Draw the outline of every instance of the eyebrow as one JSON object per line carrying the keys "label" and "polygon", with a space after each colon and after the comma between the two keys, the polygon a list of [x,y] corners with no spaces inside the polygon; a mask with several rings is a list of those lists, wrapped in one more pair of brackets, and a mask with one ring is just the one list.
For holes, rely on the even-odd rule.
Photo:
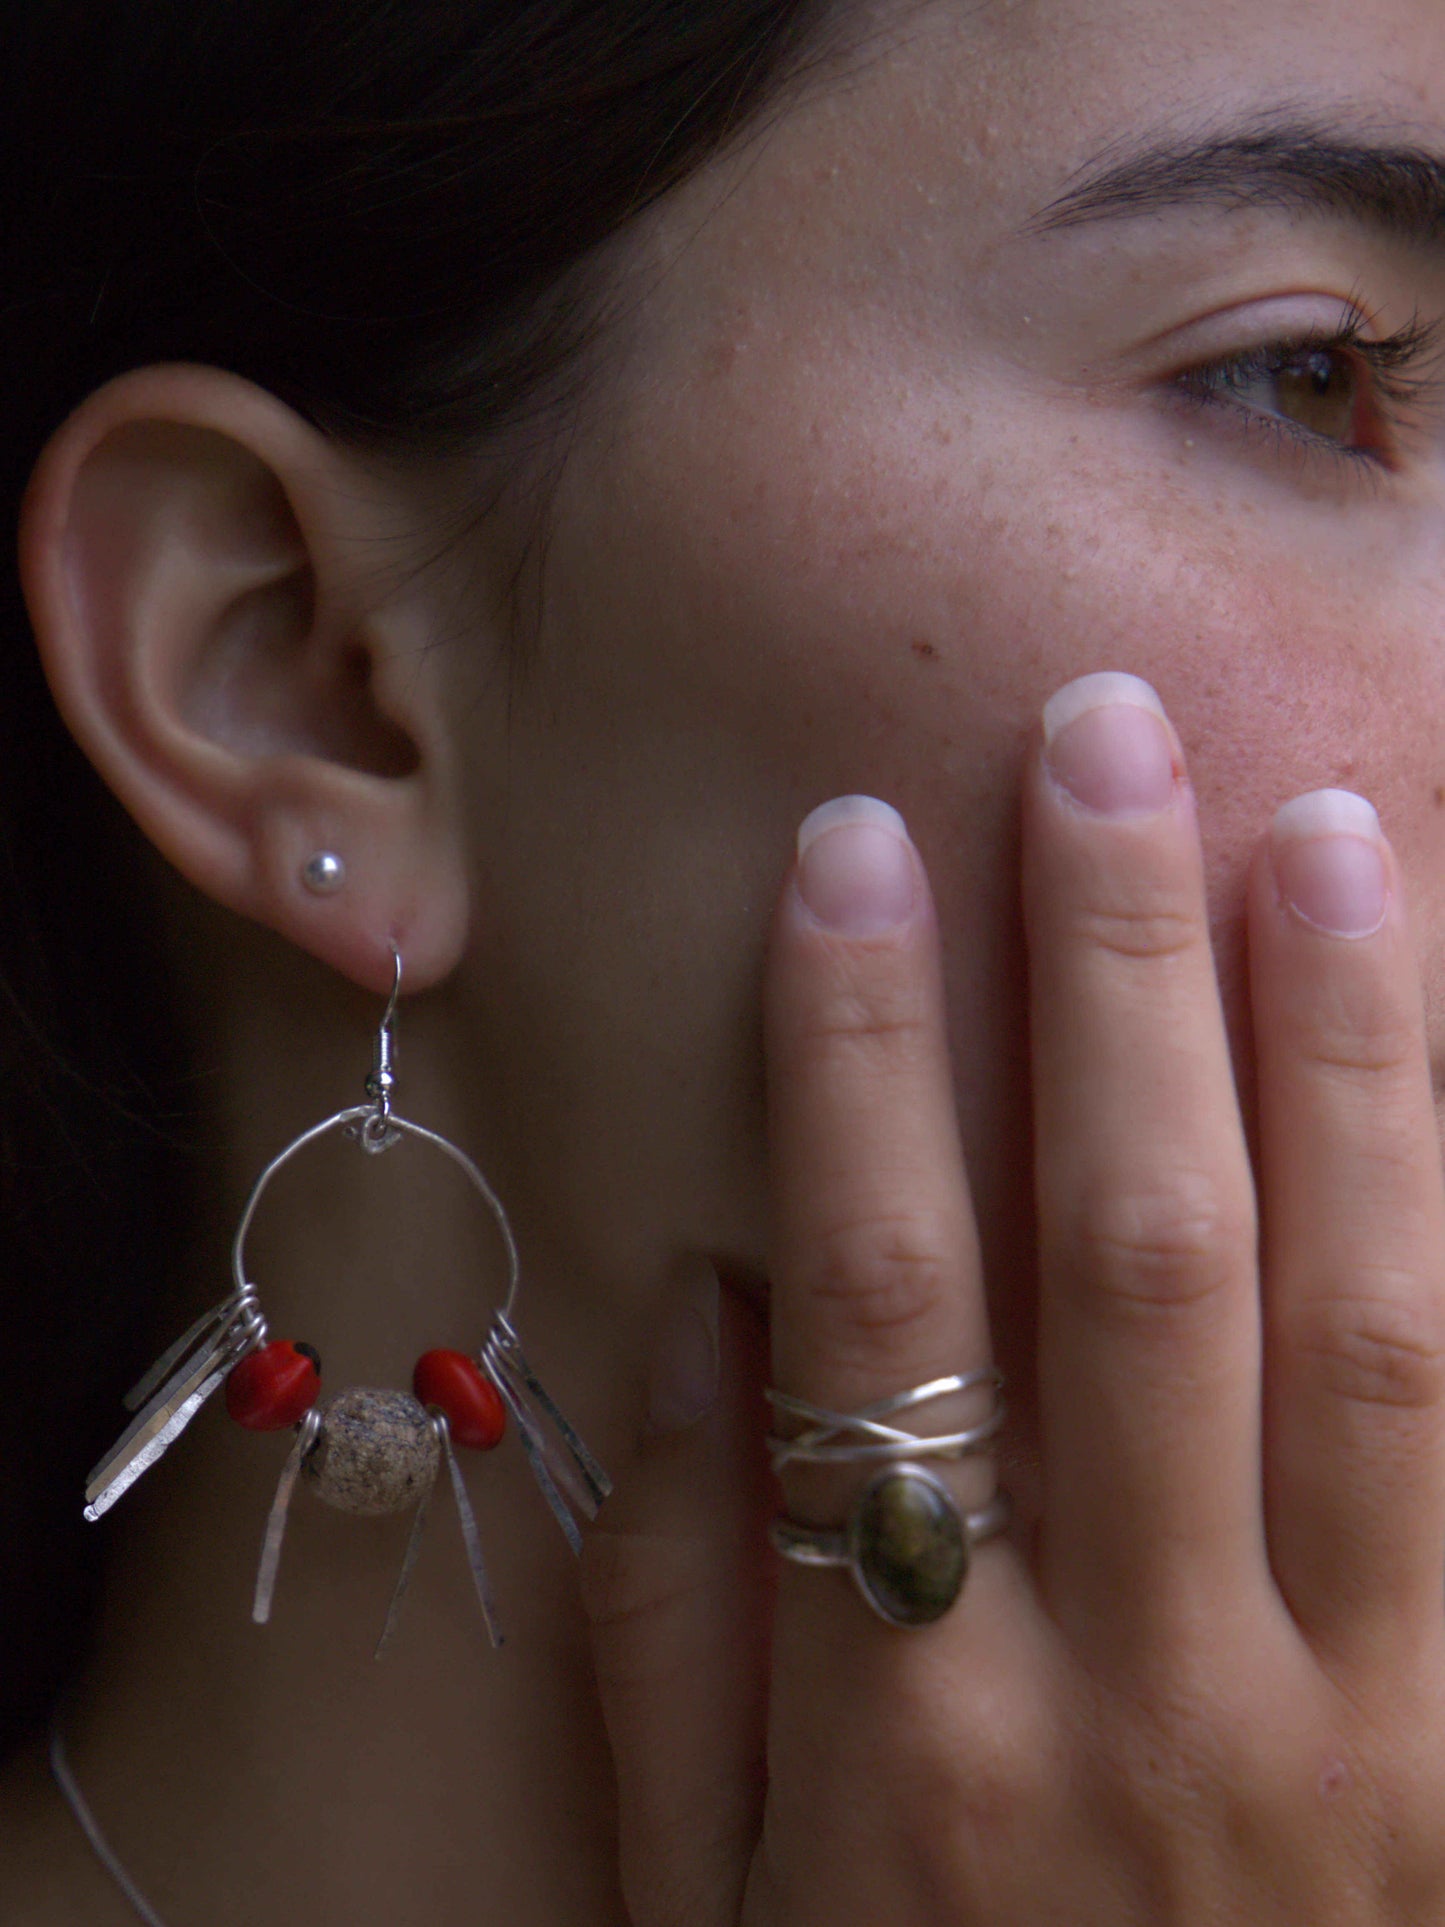
{"label": "eyebrow", "polygon": [[1332,215],[1430,249],[1445,243],[1445,157],[1411,145],[1376,145],[1307,124],[1287,124],[1195,142],[1154,145],[1116,159],[1088,164],[1074,183],[1029,224],[1030,231],[1047,233],[1109,219],[1138,217],[1189,206],[1215,207],[1227,211],[1274,207]]}

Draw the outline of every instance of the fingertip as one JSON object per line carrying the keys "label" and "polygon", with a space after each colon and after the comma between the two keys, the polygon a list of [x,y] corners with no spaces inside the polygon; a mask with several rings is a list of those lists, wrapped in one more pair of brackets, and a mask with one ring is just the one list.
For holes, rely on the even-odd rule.
{"label": "fingertip", "polygon": [[921,868],[901,814],[890,805],[870,796],[854,795],[833,799],[809,813],[800,826],[797,838],[798,864],[795,876],[795,896],[804,921],[846,938],[879,936],[906,925],[916,913],[922,894]]}
{"label": "fingertip", "polygon": [[907,826],[901,813],[883,800],[862,794],[852,794],[832,799],[816,807],[802,820],[797,833],[797,856],[802,861],[812,844],[829,831],[859,823],[866,823],[891,832],[903,841],[909,840]]}

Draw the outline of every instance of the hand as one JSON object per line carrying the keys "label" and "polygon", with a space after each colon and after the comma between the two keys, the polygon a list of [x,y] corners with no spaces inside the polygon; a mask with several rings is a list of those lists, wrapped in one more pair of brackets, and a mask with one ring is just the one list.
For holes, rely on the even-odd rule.
{"label": "hand", "polygon": [[[1445,1923],[1445,1202],[1418,981],[1399,867],[1357,799],[1289,806],[1261,845],[1248,882],[1251,986],[1259,1080],[1260,1186],[1256,1197],[1213,972],[1193,801],[1173,732],[1153,738],[1146,685],[1089,677],[1054,699],[1025,777],[1024,844],[1040,1261],[1039,1391],[1044,1501],[1033,1544],[984,1543],[955,1607],[927,1630],[899,1631],[870,1614],[845,1574],[786,1566],[779,1576],[765,1712],[760,1647],[737,1633],[758,1542],[744,1472],[762,1416],[732,1368],[710,1419],[651,1448],[591,1559],[588,1590],[619,1785],[623,1882],[636,1927],[1323,1927]],[[842,1411],[988,1359],[988,1333],[975,1227],[955,1129],[932,908],[917,854],[867,824],[821,834],[783,895],[769,968],[768,1043],[776,1219],[770,1316],[775,1385]],[[803,1466],[785,1475],[788,1512],[837,1521],[861,1475]],[[1318,923],[1372,926],[1368,872],[1379,851],[1386,907],[1370,935],[1330,936]],[[1105,756],[1105,710],[1080,705],[1112,691],[1128,741]]]}

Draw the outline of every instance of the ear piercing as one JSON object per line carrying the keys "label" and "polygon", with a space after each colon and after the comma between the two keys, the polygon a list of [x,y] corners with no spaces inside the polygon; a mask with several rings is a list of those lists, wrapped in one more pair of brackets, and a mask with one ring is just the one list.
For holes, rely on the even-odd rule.
{"label": "ear piercing", "polygon": [[344,861],[337,853],[322,850],[315,853],[308,858],[302,869],[302,880],[307,889],[316,895],[331,895],[339,891],[344,883],[346,873]]}

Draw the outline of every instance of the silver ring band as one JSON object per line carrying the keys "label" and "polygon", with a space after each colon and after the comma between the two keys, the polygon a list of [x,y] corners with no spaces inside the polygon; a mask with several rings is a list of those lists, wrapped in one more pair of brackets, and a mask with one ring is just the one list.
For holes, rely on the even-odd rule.
{"label": "silver ring band", "polygon": [[902,1463],[885,1468],[860,1491],[843,1528],[813,1528],[784,1517],[772,1521],[770,1540],[783,1558],[813,1568],[847,1568],[870,1608],[890,1624],[912,1629],[933,1623],[953,1606],[968,1575],[973,1547],[1005,1530],[1012,1512],[1007,1493],[1000,1489],[987,1504],[962,1516],[950,1492],[934,1472],[918,1464]]}
{"label": "silver ring band", "polygon": [[858,1494],[842,1528],[816,1528],[782,1517],[771,1524],[772,1543],[783,1558],[810,1567],[840,1567],[849,1570],[870,1609],[895,1626],[914,1628],[930,1624],[950,1609],[963,1589],[974,1546],[1004,1530],[1011,1514],[1007,1494],[999,1490],[988,1504],[964,1515],[937,1474],[918,1462],[924,1459],[957,1459],[983,1451],[1003,1426],[1005,1411],[1000,1397],[981,1421],[955,1432],[921,1437],[888,1422],[925,1404],[988,1384],[997,1391],[1004,1381],[995,1369],[985,1367],[941,1377],[869,1404],[851,1413],[835,1412],[771,1389],[765,1395],[778,1413],[804,1427],[792,1437],[770,1436],[768,1446],[774,1473],[792,1465],[868,1464],[878,1469]]}
{"label": "silver ring band", "polygon": [[835,1412],[770,1388],[765,1395],[778,1413],[803,1422],[805,1429],[790,1438],[771,1436],[767,1443],[774,1473],[792,1464],[884,1464],[926,1457],[956,1459],[981,1450],[995,1437],[1005,1421],[1005,1408],[999,1398],[986,1418],[966,1429],[923,1438],[889,1424],[885,1421],[944,1397],[967,1392],[985,1384],[1001,1388],[1002,1376],[992,1367],[982,1367],[961,1375],[948,1375],[877,1401],[850,1413]]}

